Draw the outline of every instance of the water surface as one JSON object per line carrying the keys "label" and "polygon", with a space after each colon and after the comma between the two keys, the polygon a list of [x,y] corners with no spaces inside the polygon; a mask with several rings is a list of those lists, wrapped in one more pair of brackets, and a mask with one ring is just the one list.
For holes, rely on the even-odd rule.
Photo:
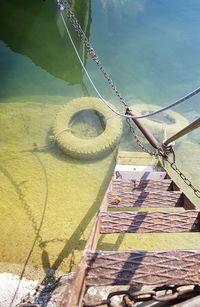
{"label": "water surface", "polygon": [[[47,268],[66,271],[74,270],[86,241],[91,222],[102,198],[116,161],[116,153],[111,150],[109,155],[96,161],[84,161],[76,160],[62,153],[55,144],[51,144],[52,127],[55,115],[59,111],[61,106],[73,98],[96,95],[82,70],[69,41],[53,0],[28,2],[24,0],[0,1],[0,132],[0,175],[1,179],[0,198],[1,217],[0,225],[1,271],[9,271],[20,274],[24,265],[28,259],[25,274],[36,278],[43,267],[44,275]],[[199,86],[200,82],[200,64],[199,59],[200,47],[199,26],[200,4],[198,0],[156,0],[110,0],[72,1],[76,15],[105,67],[129,105],[153,104],[163,106]],[[195,184],[200,186],[199,173],[199,130],[176,144],[177,163]],[[75,43],[83,61],[102,95],[122,111],[122,107],[98,69],[84,49],[76,35],[70,28]],[[181,106],[174,109],[190,122],[199,117],[200,100],[198,96]],[[160,242],[152,235],[142,242],[142,248],[150,249],[161,248],[175,248],[173,236],[160,236]],[[131,240],[122,240],[115,238],[104,239],[104,247],[131,248]],[[138,150],[125,127],[120,150]],[[179,248],[184,247],[191,248],[196,245],[197,236],[191,235],[179,237]],[[134,236],[135,246],[139,246],[140,236]],[[152,129],[162,139],[162,124],[159,131]],[[191,191],[183,185],[184,191]],[[90,125],[95,125],[92,119]]]}

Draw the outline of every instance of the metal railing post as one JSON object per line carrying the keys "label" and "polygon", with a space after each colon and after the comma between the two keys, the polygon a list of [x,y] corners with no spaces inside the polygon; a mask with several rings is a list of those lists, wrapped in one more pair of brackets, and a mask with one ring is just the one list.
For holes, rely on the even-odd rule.
{"label": "metal railing post", "polygon": [[200,127],[200,118],[197,119],[197,120],[187,126],[183,129],[163,142],[164,145],[166,146],[173,142],[179,138],[196,129],[199,127]]}
{"label": "metal railing post", "polygon": [[[144,125],[145,124],[142,124],[140,120],[133,118],[132,119],[132,120],[136,125],[148,141],[155,149],[160,149],[161,147],[159,143],[153,135]],[[131,110],[128,109],[126,112],[126,114],[133,116],[134,116],[134,115]]]}

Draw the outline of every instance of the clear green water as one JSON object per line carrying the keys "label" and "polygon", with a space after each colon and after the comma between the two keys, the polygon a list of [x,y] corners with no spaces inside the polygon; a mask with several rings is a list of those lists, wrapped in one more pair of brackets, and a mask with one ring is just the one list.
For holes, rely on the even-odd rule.
{"label": "clear green water", "polygon": [[[73,159],[61,153],[56,146],[50,143],[49,138],[55,115],[63,104],[76,97],[95,95],[82,71],[73,51],[55,7],[54,0],[40,1],[12,0],[8,1],[0,0],[0,160],[0,206],[1,210],[0,225],[0,270],[21,273],[23,265],[29,260],[24,273],[36,278],[42,268],[45,274],[47,268],[66,271],[73,270],[77,263],[87,238],[92,219],[97,210],[110,178],[115,162],[115,152],[100,160],[84,162]],[[92,0],[72,1],[77,16],[103,63],[129,104],[151,104],[164,105],[199,86],[200,82],[200,64],[199,60],[200,48],[199,25],[200,4],[198,0],[147,0]],[[177,142],[176,150],[178,164],[195,184],[200,186],[199,172],[200,168],[200,134],[198,130],[183,141]],[[122,108],[95,65],[87,55],[76,36],[72,33],[77,47],[85,62],[87,68],[103,96],[121,110]],[[134,235],[134,243],[136,247],[141,243],[143,249],[161,248],[172,248],[173,236],[148,236],[144,243],[139,235]],[[199,96],[173,110],[180,113],[190,122],[199,117],[200,101]],[[105,248],[119,247],[130,248],[130,238],[125,239],[115,238],[102,238]],[[191,248],[197,245],[197,234],[178,237],[178,248],[185,247]],[[121,150],[138,150],[125,129],[121,143]],[[41,225],[40,234],[35,243],[36,234]]]}

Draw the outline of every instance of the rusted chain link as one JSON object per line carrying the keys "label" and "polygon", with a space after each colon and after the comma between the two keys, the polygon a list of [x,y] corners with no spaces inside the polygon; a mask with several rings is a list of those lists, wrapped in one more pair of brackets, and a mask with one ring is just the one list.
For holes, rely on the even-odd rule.
{"label": "rusted chain link", "polygon": [[[125,101],[125,100],[120,93],[117,88],[113,81],[109,75],[106,71],[95,51],[84,32],[78,22],[67,0],[60,0],[59,3],[62,4],[62,10],[65,11],[68,18],[70,22],[77,34],[80,39],[86,48],[88,52],[88,53],[97,65],[114,92],[124,106],[126,113],[129,108]],[[134,130],[129,121],[127,121],[127,122],[134,137],[137,143],[143,151],[144,151],[148,153],[152,156],[158,156],[157,152],[152,152],[146,148],[144,146],[141,141],[138,137]]]}
{"label": "rusted chain link", "polygon": [[[124,106],[126,111],[125,114],[129,108],[124,99],[118,90],[116,86],[109,75],[106,71],[95,51],[84,32],[78,22],[67,0],[60,0],[57,2],[61,5],[60,9],[66,12],[66,14],[70,22],[77,34],[80,39],[87,49],[88,53],[97,65],[114,92]],[[136,133],[135,130],[131,124],[129,118],[126,119],[130,131],[139,147],[145,152],[151,155],[156,157],[160,156],[170,163],[171,166],[188,186],[191,187],[197,197],[200,198],[200,190],[196,189],[191,182],[177,167],[175,163],[175,155],[172,146],[167,146],[163,144],[161,148],[154,152],[146,148]],[[171,152],[173,155],[174,162],[169,161],[168,157]],[[197,91],[198,92],[199,88]]]}
{"label": "rusted chain link", "polygon": [[130,133],[132,134],[136,142],[141,149],[145,152],[152,156],[158,157],[159,156],[158,152],[154,151],[156,152],[151,151],[144,146],[143,143],[140,139],[136,133],[135,129],[134,129],[132,124],[131,123],[132,121],[130,119],[126,119],[127,125],[128,123]]}
{"label": "rusted chain link", "polygon": [[[68,18],[70,22],[77,34],[80,39],[85,46],[89,54],[95,62],[101,71],[113,90],[120,101],[124,106],[126,110],[128,109],[128,105],[126,104],[125,100],[120,93],[109,75],[106,71],[95,51],[84,32],[83,31],[76,18],[68,2],[63,0],[64,1],[60,1],[63,5],[63,10],[65,11]],[[143,150],[151,155],[156,155],[156,153],[151,152],[143,146],[142,142],[140,140],[137,135],[134,131],[133,126],[131,130],[137,142],[137,143],[142,149]]]}
{"label": "rusted chain link", "polygon": [[[179,176],[184,182],[184,183],[192,189],[195,195],[199,198],[200,198],[200,190],[195,187],[194,186],[192,183],[183,173],[177,166],[175,162],[175,159],[173,159],[173,162],[170,161],[168,155],[165,159],[170,165],[171,167]],[[174,156],[175,158],[175,155]]]}
{"label": "rusted chain link", "polygon": [[88,39],[78,22],[68,2],[63,0],[64,1],[60,1],[63,5],[63,10],[65,11],[68,18],[74,29],[81,40],[82,42],[85,46],[90,56],[97,65],[114,92],[119,99],[122,104],[123,104],[125,108],[128,108],[128,106],[125,101],[125,100],[120,93],[113,81],[109,75],[106,71],[104,67],[91,44]]}
{"label": "rusted chain link", "polygon": [[151,290],[143,291],[136,291],[132,292],[129,290],[115,291],[110,293],[106,299],[94,304],[90,303],[88,304],[85,302],[83,306],[86,307],[94,307],[99,306],[106,305],[109,307],[113,306],[111,301],[114,296],[122,296],[123,294],[123,303],[128,307],[134,307],[136,302],[145,302],[152,301],[163,302],[167,302],[179,300],[185,300],[191,298],[200,294],[200,287],[199,285],[195,285],[179,286],[173,285],[175,286],[162,286],[156,287]]}
{"label": "rusted chain link", "polygon": [[[183,173],[177,166],[175,162],[175,153],[172,146],[167,146],[163,147],[163,151],[153,152],[149,150],[144,146],[142,142],[137,135],[135,131],[135,130],[131,124],[129,119],[126,119],[127,122],[129,126],[129,129],[134,138],[135,138],[136,142],[141,149],[145,152],[152,156],[158,157],[159,156],[163,157],[170,165],[171,167],[179,176],[184,182],[184,183],[192,189],[195,195],[199,198],[200,198],[200,190],[195,187],[192,183]],[[173,161],[170,161],[169,158],[169,154],[172,154],[173,156]]]}
{"label": "rusted chain link", "polygon": [[[57,5],[60,11],[65,11],[70,21],[81,40],[87,49],[90,56],[98,66],[100,70],[103,74],[105,78],[108,82],[115,93],[121,102],[122,103],[123,103],[126,109],[128,106],[125,101],[125,100],[119,92],[116,86],[109,75],[104,68],[87,37],[78,22],[68,2],[68,0],[57,0]],[[179,104],[184,102],[194,96],[200,93],[200,87],[198,87],[198,88],[194,90],[186,95],[175,101],[166,106],[148,114],[137,116],[132,115],[132,118],[144,118],[152,116],[162,112],[171,108]],[[124,116],[124,113],[119,115]]]}

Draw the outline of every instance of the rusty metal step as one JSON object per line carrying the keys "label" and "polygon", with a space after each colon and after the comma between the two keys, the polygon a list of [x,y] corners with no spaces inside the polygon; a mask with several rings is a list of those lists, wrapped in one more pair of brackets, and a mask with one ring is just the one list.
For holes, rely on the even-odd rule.
{"label": "rusty metal step", "polygon": [[111,188],[113,193],[120,193],[133,192],[139,190],[165,190],[167,191],[172,190],[172,180],[168,179],[158,180],[157,181],[153,180],[133,180],[113,179]]}
{"label": "rusty metal step", "polygon": [[191,211],[187,211],[178,213],[176,212],[100,212],[100,234],[119,233],[147,233],[164,232],[168,233],[171,232],[175,233],[186,232],[195,232],[200,231],[200,212],[195,210]]}
{"label": "rusty metal step", "polygon": [[[156,190],[154,191],[140,191],[117,193],[109,192],[107,196],[108,206],[111,207],[166,207],[175,207],[182,206],[183,202],[182,196],[182,192],[178,191],[164,191]],[[120,200],[119,204],[116,203],[116,196],[118,196]]]}
{"label": "rusty metal step", "polygon": [[176,250],[172,251],[104,251],[88,252],[86,253],[87,257],[86,284],[88,286],[103,285],[124,285],[138,283],[149,285],[175,285],[200,284],[200,250]]}
{"label": "rusty metal step", "polygon": [[[183,207],[121,207],[113,206],[108,208],[108,212],[185,212],[186,209]],[[186,210],[196,210],[196,208],[190,208]]]}
{"label": "rusty metal step", "polygon": [[[84,294],[86,286],[129,285],[137,284],[146,285],[196,285],[200,284],[200,249],[193,250],[193,241],[191,241],[192,248],[178,249],[178,245],[182,248],[182,240],[187,242],[188,237],[191,235],[194,240],[200,235],[196,233],[190,234],[186,232],[200,232],[200,212],[196,207],[170,178],[170,176],[159,166],[121,165],[116,165],[112,179],[108,187],[98,212],[95,219],[75,276],[73,281],[63,298],[62,307],[82,306]],[[122,247],[122,242],[128,236],[133,239],[138,238],[127,245],[136,250],[124,251],[113,251],[114,248],[117,249]],[[154,249],[158,242],[158,251],[148,251],[149,246],[148,244],[149,240],[155,240]],[[168,237],[177,238],[172,247],[171,238],[168,242],[171,250],[167,250],[166,243]],[[97,250],[97,243],[103,248],[107,251],[101,251]],[[105,247],[107,236],[109,241]],[[131,233],[139,233],[144,233],[134,235]],[[162,246],[162,240],[166,241]],[[179,242],[177,237],[182,238]],[[112,252],[107,250],[112,248]],[[137,250],[136,243],[139,246]],[[165,248],[164,252],[161,248]],[[167,238],[165,233],[168,233]],[[184,209],[187,211],[180,211]]]}

